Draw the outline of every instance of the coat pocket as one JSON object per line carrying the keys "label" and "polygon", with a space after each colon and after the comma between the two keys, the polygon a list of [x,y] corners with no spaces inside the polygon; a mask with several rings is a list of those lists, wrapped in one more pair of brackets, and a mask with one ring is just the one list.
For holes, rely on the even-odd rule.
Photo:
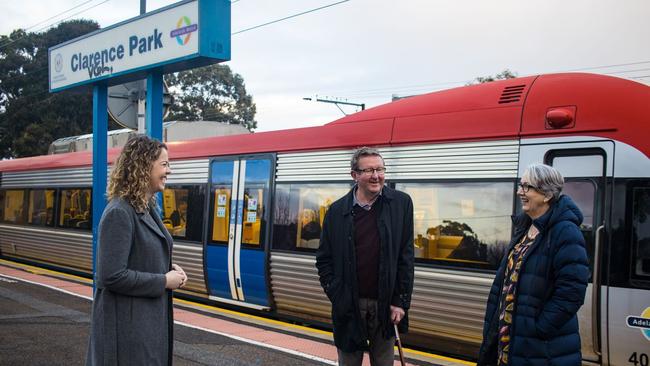
{"label": "coat pocket", "polygon": [[349,319],[354,309],[352,302],[352,297],[351,292],[348,286],[341,284],[338,288],[332,299],[332,318],[338,320],[342,320]]}

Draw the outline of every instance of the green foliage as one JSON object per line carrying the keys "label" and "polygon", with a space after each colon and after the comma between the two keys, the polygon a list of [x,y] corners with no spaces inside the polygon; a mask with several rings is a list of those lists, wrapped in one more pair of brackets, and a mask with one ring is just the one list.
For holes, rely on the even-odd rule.
{"label": "green foliage", "polygon": [[255,118],[256,108],[251,96],[247,94],[243,78],[238,74],[232,72],[229,66],[217,64],[189,70],[164,76],[174,96],[174,102],[171,107],[167,120],[174,120],[189,121],[204,120],[235,124],[240,124],[252,131],[257,125]]}
{"label": "green foliage", "polygon": [[513,72],[508,69],[506,69],[503,71],[493,76],[489,76],[479,77],[476,78],[472,81],[467,84],[467,85],[471,85],[484,83],[491,82],[497,80],[501,80],[515,78],[517,77],[517,73]]}
{"label": "green foliage", "polygon": [[22,30],[15,30],[8,36],[4,35],[0,36],[0,158],[8,158],[38,155],[47,153],[48,146],[53,140],[63,137],[92,132],[92,91],[88,89],[81,91],[69,91],[49,94],[48,83],[48,48],[98,29],[98,23],[88,20],[74,20],[63,23],[42,33],[27,33]]}

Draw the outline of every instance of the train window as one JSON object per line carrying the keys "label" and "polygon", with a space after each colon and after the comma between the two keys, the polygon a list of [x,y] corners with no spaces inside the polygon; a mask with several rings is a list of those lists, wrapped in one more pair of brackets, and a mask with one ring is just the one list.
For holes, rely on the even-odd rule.
{"label": "train window", "polygon": [[513,182],[482,182],[470,183],[398,183],[396,188],[410,194],[414,203],[414,234],[415,258],[443,261],[448,264],[462,263],[484,268],[486,264],[491,268],[496,268],[509,242],[511,234],[511,218],[513,203]]}
{"label": "train window", "polygon": [[600,155],[575,155],[575,150],[573,151],[558,151],[554,153],[568,153],[572,155],[564,156],[554,156],[552,160],[552,166],[556,169],[561,172],[564,177],[601,177],[603,174],[604,156]]}
{"label": "train window", "polygon": [[635,187],[633,190],[633,207],[632,230],[632,245],[633,251],[632,255],[633,263],[633,277],[645,280],[650,280],[650,187]]}
{"label": "train window", "polygon": [[262,234],[266,225],[265,213],[267,204],[268,194],[268,187],[271,161],[267,159],[252,159],[247,161],[246,165],[244,185],[243,218],[242,235],[242,244],[257,246],[262,245]]}
{"label": "train window", "polygon": [[185,186],[181,187],[170,187],[164,190],[163,195],[163,222],[173,237],[177,239],[181,239],[193,241],[200,241],[201,237],[203,221],[203,214],[205,194],[205,189],[200,186]]}
{"label": "train window", "polygon": [[595,204],[596,194],[596,183],[590,180],[583,180],[579,181],[566,181],[563,188],[562,192],[570,197],[576,204],[584,216],[583,222],[581,226],[581,230],[592,230],[594,225]]}
{"label": "train window", "polygon": [[325,214],[330,205],[336,200],[348,193],[351,188],[349,184],[321,184],[317,185],[303,184],[277,184],[276,189],[276,200],[274,210],[273,245],[274,249],[313,251],[319,247],[321,229]]}
{"label": "train window", "polygon": [[29,190],[28,219],[29,224],[44,226],[54,226],[54,204],[55,190],[51,189],[43,189],[39,190]]}
{"label": "train window", "polygon": [[65,228],[86,229],[90,229],[92,224],[91,196],[92,197],[91,189],[61,189],[59,199],[60,204],[59,209],[59,213],[58,226]]}
{"label": "train window", "polygon": [[24,204],[25,192],[22,190],[5,190],[3,196],[2,203],[2,221],[12,223],[18,224],[22,224],[25,222],[24,217]]}
{"label": "train window", "polygon": [[211,238],[213,242],[224,243],[228,243],[229,226],[233,177],[233,173],[234,161],[217,161],[212,163],[212,193],[214,205],[212,228],[212,233]]}

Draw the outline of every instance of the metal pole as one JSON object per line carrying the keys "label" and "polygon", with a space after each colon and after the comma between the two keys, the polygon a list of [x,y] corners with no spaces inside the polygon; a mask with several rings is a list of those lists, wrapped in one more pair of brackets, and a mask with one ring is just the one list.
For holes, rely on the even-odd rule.
{"label": "metal pole", "polygon": [[[162,141],[163,109],[163,76],[161,72],[157,70],[153,70],[147,74],[146,113],[146,134],[151,137],[160,141]],[[159,192],[157,195],[157,199],[159,207],[163,208],[162,196]]]}
{"label": "metal pole", "polygon": [[159,71],[151,71],[147,77],[146,110],[146,132],[148,136],[162,141],[162,129],[163,107],[163,74]]}
{"label": "metal pole", "polygon": [[[92,243],[93,263],[93,279],[95,279],[96,267],[99,222],[106,204],[106,200],[105,196],[107,183],[107,128],[108,124],[107,101],[107,86],[103,83],[98,83],[93,86],[93,183],[92,188],[92,225],[93,239]],[[95,282],[93,282],[93,293],[95,289]]]}
{"label": "metal pole", "polygon": [[146,0],[140,0],[140,15],[146,13]]}

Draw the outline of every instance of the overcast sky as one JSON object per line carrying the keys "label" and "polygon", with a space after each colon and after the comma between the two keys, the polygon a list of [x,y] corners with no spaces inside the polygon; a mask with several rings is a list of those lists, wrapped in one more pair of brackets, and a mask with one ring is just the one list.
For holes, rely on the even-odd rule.
{"label": "overcast sky", "polygon": [[[350,0],[320,10],[232,36],[232,60],[227,63],[236,72],[242,75],[257,106],[258,131],[264,131],[324,124],[344,116],[335,105],[303,101],[304,96],[334,98],[373,106],[389,102],[393,94],[408,95],[461,86],[478,76],[493,75],[507,68],[521,76],[575,70],[610,74],[650,84],[650,0],[481,1],[455,0]],[[35,31],[77,13],[73,18],[95,19],[102,28],[136,16],[139,12],[139,0],[0,0],[0,34],[8,35],[15,28],[30,28]],[[232,0],[232,31],[235,32],[289,16],[339,2],[335,0]],[[148,12],[176,1],[147,0]],[[346,113],[354,113],[355,107],[344,107]],[[52,19],[47,19],[74,7],[71,11]]]}

